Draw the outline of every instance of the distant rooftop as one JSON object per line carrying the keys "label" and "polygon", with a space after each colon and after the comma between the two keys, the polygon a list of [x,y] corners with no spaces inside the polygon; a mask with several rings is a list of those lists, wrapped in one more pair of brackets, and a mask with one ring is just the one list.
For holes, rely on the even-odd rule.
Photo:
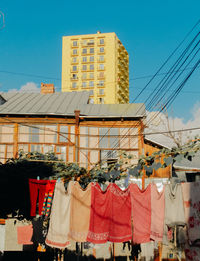
{"label": "distant rooftop", "polygon": [[57,116],[74,116],[74,110],[80,110],[80,115],[86,117],[90,117],[92,118],[97,117],[102,118],[117,117],[140,118],[146,115],[145,109],[145,105],[143,103],[133,104],[88,104],[89,98],[89,92],[85,91],[81,92],[67,92],[47,94],[34,93],[16,92],[0,93],[0,96],[2,101],[0,104],[0,115],[20,115]]}

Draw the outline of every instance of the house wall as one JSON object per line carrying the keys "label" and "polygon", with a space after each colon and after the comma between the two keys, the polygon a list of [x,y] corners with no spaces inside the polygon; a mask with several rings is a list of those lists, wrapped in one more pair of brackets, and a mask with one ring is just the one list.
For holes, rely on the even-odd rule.
{"label": "house wall", "polygon": [[[144,144],[143,140],[142,129],[143,128],[142,121],[132,120],[99,120],[78,118],[80,119],[70,118],[34,118],[30,117],[22,118],[16,118],[6,117],[0,119],[0,160],[3,164],[8,158],[15,157],[21,149],[25,152],[32,152],[37,151],[43,153],[52,151],[61,159],[67,162],[73,162],[77,161],[80,165],[89,169],[96,163],[107,158],[111,159],[117,157],[119,151],[124,150],[133,155],[133,157],[130,161],[131,164],[136,164],[139,156],[142,154]],[[76,151],[78,152],[76,157]]]}
{"label": "house wall", "polygon": [[[170,178],[172,175],[172,170],[171,165],[165,168],[161,168],[156,171],[154,169],[153,174],[151,177],[154,178],[152,177],[166,178]],[[147,152],[149,155],[153,155],[151,154],[160,150],[160,148],[158,148],[150,144],[146,144],[145,142],[144,147],[144,155],[147,155]],[[157,160],[160,161],[162,164],[163,162],[164,156]]]}

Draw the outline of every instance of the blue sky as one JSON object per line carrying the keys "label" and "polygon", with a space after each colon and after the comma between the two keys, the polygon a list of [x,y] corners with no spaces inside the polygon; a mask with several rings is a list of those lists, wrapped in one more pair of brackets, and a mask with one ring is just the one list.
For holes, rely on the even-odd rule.
{"label": "blue sky", "polygon": [[[62,36],[66,35],[96,33],[97,29],[103,32],[115,32],[126,48],[129,54],[130,64],[130,101],[132,101],[150,78],[140,79],[133,79],[154,74],[199,19],[200,0],[167,0],[163,1],[157,0],[145,0],[141,1],[131,0],[118,1],[114,0],[107,1],[103,0],[99,1],[82,1],[78,0],[74,1],[60,0],[55,1],[37,0],[33,1],[17,0],[0,0],[0,11],[4,13],[5,21],[5,27],[0,30],[0,91],[6,91],[13,89],[18,89],[30,82],[34,83],[39,87],[41,82],[53,82],[59,92],[61,85],[61,64]],[[200,69],[197,70],[173,104],[172,108],[174,117],[182,118],[185,122],[193,117],[192,112],[200,105]],[[152,84],[136,102],[144,102],[155,86]],[[27,76],[26,75],[37,75],[43,77]],[[4,73],[3,71],[11,72],[16,74]],[[2,19],[0,19],[0,27],[1,29]],[[163,72],[167,71],[168,67],[165,68]],[[18,73],[25,74],[25,75],[18,75]]]}

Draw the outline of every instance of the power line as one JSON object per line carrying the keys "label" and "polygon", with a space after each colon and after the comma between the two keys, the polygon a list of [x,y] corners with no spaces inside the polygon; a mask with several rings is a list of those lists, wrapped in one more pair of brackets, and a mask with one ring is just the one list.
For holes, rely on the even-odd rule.
{"label": "power line", "polygon": [[[132,102],[134,102],[146,89],[153,80],[155,77],[167,63],[171,58],[174,54],[180,47],[186,39],[191,33],[194,29],[200,22],[200,20],[198,20],[198,21],[184,38],[181,42],[170,55],[164,63],[157,71],[154,75],[148,82],[140,92],[137,96]],[[161,81],[154,90],[154,93],[159,86],[159,84],[161,84],[163,80],[161,80]],[[115,124],[113,124],[110,129],[107,132],[105,135],[108,133],[111,128],[113,128]],[[174,69],[174,65],[172,68],[175,70],[176,70],[176,66]],[[141,109],[142,108],[139,108],[136,113]],[[171,69],[170,68],[169,73],[171,73]],[[126,112],[128,109],[128,108],[124,111]],[[193,37],[196,39],[197,36]],[[193,38],[192,42],[192,44],[194,40]],[[179,57],[178,62],[180,59]],[[187,46],[186,50],[188,48]],[[189,45],[190,46],[191,42]],[[177,61],[175,64],[176,65]],[[150,98],[151,100],[151,97]]]}
{"label": "power line", "polygon": [[[163,93],[164,87],[166,88],[177,73],[178,72],[174,72],[181,61],[187,52],[199,35],[200,32],[198,32],[186,48],[178,59],[170,69],[169,72],[170,73],[166,80],[166,76],[162,79],[154,90],[153,92],[157,91],[156,92],[156,94],[152,97],[154,98],[148,97],[146,101],[150,98],[149,109],[151,109],[153,105],[153,103],[158,102],[155,100],[161,101],[159,95]],[[185,59],[179,67],[179,70],[187,60],[192,53],[198,45],[199,44],[199,40],[198,42],[190,53]],[[200,50],[198,50],[193,57],[186,67],[187,67],[190,62],[191,62],[198,52]],[[184,86],[188,79],[190,78],[191,74],[189,74],[189,78],[186,78],[187,80],[183,83],[182,87]],[[191,72],[193,73],[196,68],[197,68],[198,64],[195,64],[195,69]],[[130,129],[131,127],[129,129],[124,136],[125,139],[126,135]],[[177,77],[175,81],[172,83],[174,84],[179,77]],[[169,97],[168,99],[169,101],[173,99]],[[117,147],[117,143],[114,147],[114,148]],[[171,73],[172,77],[170,79],[170,75]],[[162,84],[160,88],[159,86],[160,84]],[[146,84],[148,85],[150,81]],[[171,88],[172,84],[169,88],[167,89]],[[157,115],[153,117],[155,118],[158,114]],[[164,96],[163,94],[162,99]],[[146,88],[146,87],[147,86],[143,87]],[[179,88],[180,87],[176,88],[179,89]],[[164,84],[163,82],[164,79]],[[140,93],[139,96],[141,93],[140,91]],[[159,87],[159,89],[157,88]],[[181,73],[182,75],[182,72]],[[150,120],[151,122],[151,119]],[[133,128],[133,125],[132,126]]]}

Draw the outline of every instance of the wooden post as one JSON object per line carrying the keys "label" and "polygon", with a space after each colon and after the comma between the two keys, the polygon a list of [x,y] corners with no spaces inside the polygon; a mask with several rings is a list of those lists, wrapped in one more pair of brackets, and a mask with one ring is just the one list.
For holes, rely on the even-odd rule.
{"label": "wooden post", "polygon": [[14,141],[13,154],[14,158],[16,158],[18,154],[18,123],[15,123],[14,126],[14,135],[13,139],[14,137]]}
{"label": "wooden post", "polygon": [[79,161],[79,123],[80,119],[79,118],[80,114],[80,110],[76,110],[74,111],[75,115],[75,122],[76,120],[75,127],[75,162],[78,163]]}

